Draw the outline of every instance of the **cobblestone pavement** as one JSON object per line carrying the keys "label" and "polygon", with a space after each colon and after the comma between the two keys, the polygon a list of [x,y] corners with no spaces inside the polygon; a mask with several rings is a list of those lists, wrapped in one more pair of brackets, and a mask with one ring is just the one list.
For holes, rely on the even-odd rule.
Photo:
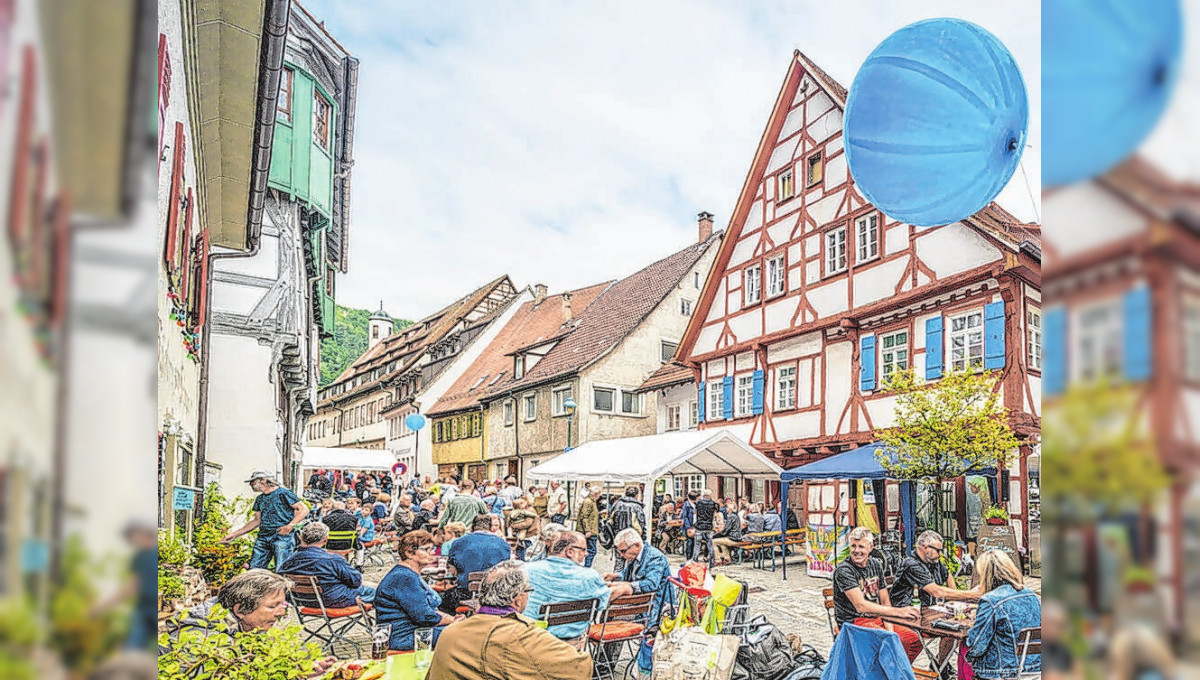
{"label": "cobblestone pavement", "polygon": [[[823,602],[822,589],[831,585],[829,579],[806,576],[804,555],[794,553],[788,559],[788,579],[783,581],[781,559],[776,558],[776,570],[772,572],[768,561],[765,569],[756,569],[750,561],[742,565],[735,564],[716,568],[716,572],[744,582],[748,585],[751,616],[763,614],[784,633],[798,633],[805,644],[811,645],[826,656],[832,645],[832,639]],[[363,578],[366,583],[377,584],[389,570],[390,567],[367,567]],[[612,552],[602,550],[592,566],[602,573],[612,570]],[[350,645],[338,645],[334,653],[340,658],[352,658],[356,655]],[[356,633],[351,637],[361,645],[364,654],[369,653],[370,643],[365,633]],[[677,569],[683,561],[679,555],[669,555],[673,569]],[[1027,584],[1036,592],[1040,592],[1040,579],[1028,579]],[[923,656],[917,666],[928,667]]]}

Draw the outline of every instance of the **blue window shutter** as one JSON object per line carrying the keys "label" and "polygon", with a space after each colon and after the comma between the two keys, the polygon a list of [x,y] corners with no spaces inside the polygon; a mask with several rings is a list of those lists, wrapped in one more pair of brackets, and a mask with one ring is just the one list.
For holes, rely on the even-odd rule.
{"label": "blue window shutter", "polygon": [[1123,360],[1125,378],[1131,381],[1142,381],[1150,378],[1152,369],[1152,312],[1150,289],[1144,286],[1140,286],[1125,293],[1123,303]]}
{"label": "blue window shutter", "polygon": [[988,370],[1003,369],[1005,365],[1005,305],[1002,300],[985,305],[984,312],[984,337],[985,347],[984,368]]}
{"label": "blue window shutter", "polygon": [[860,337],[860,391],[868,391],[876,389],[877,382],[876,355],[876,336],[872,334]]}
{"label": "blue window shutter", "polygon": [[698,422],[705,422],[706,394],[705,383],[702,381],[697,383],[697,416]]}
{"label": "blue window shutter", "polygon": [[755,370],[752,376],[752,384],[753,388],[752,397],[752,413],[757,416],[763,412],[764,404],[764,390],[765,374],[763,370]]}
{"label": "blue window shutter", "polygon": [[1043,394],[1053,395],[1062,394],[1066,390],[1067,376],[1067,317],[1064,307],[1057,306],[1044,311],[1043,320]]}
{"label": "blue window shutter", "polygon": [[925,378],[929,380],[942,378],[943,373],[943,357],[944,353],[943,344],[943,334],[944,320],[942,315],[926,320],[925,365]]}
{"label": "blue window shutter", "polygon": [[733,416],[733,399],[734,401],[733,378],[730,376],[725,376],[722,381],[723,389],[723,405],[722,403],[723,417],[730,420]]}

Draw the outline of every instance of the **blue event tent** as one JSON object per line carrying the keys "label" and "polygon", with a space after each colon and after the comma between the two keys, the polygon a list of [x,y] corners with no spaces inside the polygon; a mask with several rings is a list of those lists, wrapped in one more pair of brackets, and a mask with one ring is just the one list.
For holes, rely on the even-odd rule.
{"label": "blue event tent", "polygon": [[[885,447],[881,442],[874,442],[824,459],[783,471],[780,475],[781,485],[781,498],[787,500],[790,483],[797,481],[824,480],[897,479],[885,469],[876,456],[876,452]],[[901,510],[901,520],[904,527],[904,538],[906,553],[911,551],[914,539],[916,489],[914,480],[898,480],[900,484],[899,490]],[[968,472],[995,477],[995,468],[974,469]],[[786,579],[786,558],[783,562],[783,578]],[[783,539],[781,525],[781,545]],[[840,504],[840,497],[835,503]]]}

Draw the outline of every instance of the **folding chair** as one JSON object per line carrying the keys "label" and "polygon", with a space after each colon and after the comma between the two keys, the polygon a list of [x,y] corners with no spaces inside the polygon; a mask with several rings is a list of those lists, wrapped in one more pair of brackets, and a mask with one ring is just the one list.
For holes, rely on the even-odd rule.
{"label": "folding chair", "polygon": [[1041,627],[1032,627],[1023,629],[1018,633],[1017,644],[1017,653],[1019,657],[1018,672],[1018,678],[1041,678],[1041,671],[1025,671],[1027,656],[1034,655],[1041,656]]}
{"label": "folding chair", "polygon": [[398,563],[398,555],[392,543],[396,538],[395,533],[384,532],[375,539],[364,543],[363,563],[366,565],[382,567],[393,566]]}
{"label": "folding chair", "polygon": [[547,629],[554,626],[593,621],[599,602],[597,597],[592,599],[544,604],[539,608],[538,619],[546,621]]}
{"label": "folding chair", "polygon": [[330,531],[328,534],[328,540],[325,547],[327,551],[347,556],[354,548],[354,542],[357,537],[357,530],[349,530],[347,531]]}
{"label": "folding chair", "polygon": [[599,622],[591,625],[588,630],[588,642],[591,647],[591,654],[595,663],[595,677],[616,680],[616,663],[620,660],[622,650],[636,643],[631,651],[631,659],[636,656],[637,649],[645,638],[650,616],[656,593],[643,593],[619,598],[610,602],[608,608],[601,613]]}
{"label": "folding chair", "polygon": [[468,588],[469,598],[461,602],[456,609],[456,614],[472,615],[477,608],[478,604],[477,594],[479,590],[484,576],[487,572],[480,571],[468,573]]}
{"label": "folding chair", "polygon": [[[358,658],[362,658],[362,651],[359,645],[346,635],[358,626],[362,628],[369,638],[373,630],[372,605],[364,603],[342,608],[329,608],[325,606],[320,587],[315,576],[307,575],[283,574],[295,584],[287,596],[296,609],[298,621],[307,634],[305,641],[315,638],[321,641],[330,654],[334,653],[333,645],[335,641],[346,643],[354,647]],[[321,623],[315,630],[307,628],[310,620],[315,620]]]}
{"label": "folding chair", "polygon": [[834,589],[831,587],[827,587],[822,590],[827,619],[832,638],[836,638],[838,631],[834,615],[835,610],[834,595]]}

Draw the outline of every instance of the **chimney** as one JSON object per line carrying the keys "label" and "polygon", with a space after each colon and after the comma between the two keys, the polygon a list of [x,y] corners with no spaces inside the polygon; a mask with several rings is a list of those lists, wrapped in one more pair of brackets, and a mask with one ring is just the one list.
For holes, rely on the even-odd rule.
{"label": "chimney", "polygon": [[698,213],[699,242],[702,243],[707,241],[713,234],[713,215],[707,211]]}
{"label": "chimney", "polygon": [[562,293],[562,301],[563,323],[565,324],[571,321],[573,317],[571,305],[571,293]]}
{"label": "chimney", "polygon": [[534,284],[534,304],[539,304],[547,297],[547,286],[544,284]]}

